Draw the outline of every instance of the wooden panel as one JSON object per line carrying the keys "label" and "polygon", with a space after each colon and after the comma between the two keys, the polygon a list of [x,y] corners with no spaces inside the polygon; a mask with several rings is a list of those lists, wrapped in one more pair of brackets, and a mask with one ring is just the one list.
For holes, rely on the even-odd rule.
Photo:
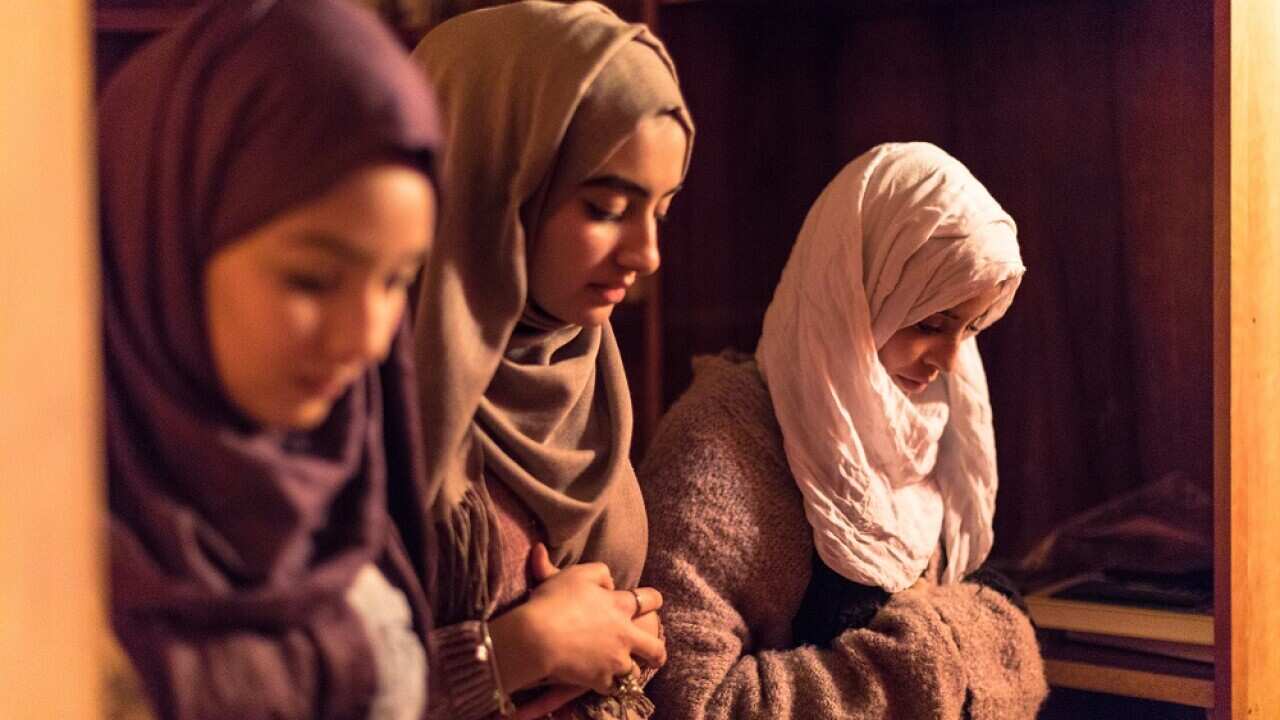
{"label": "wooden panel", "polygon": [[[1120,213],[1121,192],[1116,127],[1116,13],[1108,2],[1019,3],[959,14],[955,36],[956,137],[951,148],[1015,218],[1028,274],[1008,315],[980,339],[989,374],[995,420],[1001,485],[996,522],[997,553],[1015,557],[1066,516],[1092,506],[1141,482],[1136,453],[1130,314],[1125,304]],[[993,26],[1007,29],[992,35]]]}
{"label": "wooden panel", "polygon": [[1212,399],[1207,390],[1212,364],[1212,304],[1212,222],[1212,6],[1199,0],[1142,0],[1129,3],[1117,19],[1118,49],[1115,72],[1120,190],[1120,240],[1133,360],[1134,414],[1140,473],[1144,480],[1156,479],[1170,472],[1182,472],[1207,490],[1212,486]]}
{"label": "wooden panel", "polygon": [[750,352],[756,345],[764,312],[808,207],[831,178],[853,157],[878,142],[908,138],[945,142],[948,130],[945,58],[941,41],[945,29],[935,19],[891,14],[852,24],[842,11],[819,6],[800,13],[789,7],[730,6],[709,3],[663,7],[659,15],[661,31],[676,61],[699,134],[686,187],[674,203],[663,242],[662,310],[664,326],[664,384],[668,403],[688,387],[691,356],[730,347]]}
{"label": "wooden panel", "polygon": [[0,506],[0,705],[6,720],[81,719],[100,718],[97,658],[103,631],[100,584],[101,464],[96,264],[89,111],[90,79],[87,8],[82,0],[0,3],[0,43],[5,49],[5,62],[0,63],[0,193],[0,239],[4,259],[0,266],[0,472],[5,489]]}
{"label": "wooden panel", "polygon": [[1219,437],[1218,500],[1229,537],[1230,573],[1218,587],[1229,594],[1229,663],[1221,662],[1229,684],[1220,697],[1230,718],[1280,717],[1280,581],[1280,525],[1274,517],[1280,502],[1280,380],[1276,362],[1280,355],[1280,176],[1280,93],[1280,6],[1271,0],[1231,0],[1229,6],[1219,3],[1219,79],[1228,81],[1218,86],[1219,136],[1215,147],[1228,175],[1229,199],[1218,193],[1215,210],[1230,221],[1217,224],[1216,244],[1230,253],[1217,269],[1220,291],[1215,304],[1217,320],[1229,322],[1229,334],[1218,333],[1218,353],[1230,359],[1216,385],[1230,408]]}

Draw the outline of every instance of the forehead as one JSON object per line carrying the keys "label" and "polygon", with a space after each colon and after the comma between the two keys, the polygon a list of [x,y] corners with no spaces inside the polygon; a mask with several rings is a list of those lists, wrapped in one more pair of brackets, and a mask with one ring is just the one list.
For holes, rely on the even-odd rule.
{"label": "forehead", "polygon": [[601,173],[616,174],[643,182],[652,190],[660,194],[678,186],[681,182],[688,139],[684,129],[677,120],[669,115],[663,114],[642,120],[632,134],[606,161],[600,168]]}
{"label": "forehead", "polygon": [[288,210],[267,228],[271,243],[275,248],[320,250],[354,259],[367,259],[413,252],[422,249],[428,241],[429,229],[434,212],[434,189],[424,175],[405,166],[389,164],[370,167],[352,174],[319,197]]}
{"label": "forehead", "polygon": [[968,299],[945,310],[941,314],[966,322],[971,321],[987,313],[1002,296],[1003,290],[1001,286],[992,286],[982,290]]}

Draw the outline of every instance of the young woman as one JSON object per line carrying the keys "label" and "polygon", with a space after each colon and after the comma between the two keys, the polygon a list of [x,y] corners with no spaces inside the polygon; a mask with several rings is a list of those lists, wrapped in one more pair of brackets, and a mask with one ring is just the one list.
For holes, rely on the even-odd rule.
{"label": "young woman", "polygon": [[425,531],[412,532],[402,547],[387,514],[387,496],[428,506],[405,311],[407,290],[430,246],[437,211],[431,171],[438,138],[437,112],[420,74],[374,16],[341,0],[227,0],[211,4],[129,61],[104,90],[100,111],[103,291],[110,530],[111,620],[116,633],[145,685],[151,707],[162,718],[328,718],[418,720],[425,708],[425,601],[412,559],[428,557]]}
{"label": "young woman", "polygon": [[1030,621],[1002,594],[964,579],[982,563],[991,547],[996,471],[989,401],[975,336],[1004,314],[1023,274],[1013,221],[961,164],[931,144],[880,145],[852,162],[827,186],[808,214],[769,309],[755,357],[701,358],[693,385],[667,415],[640,471],[653,534],[645,579],[664,591],[669,661],[651,686],[658,717],[692,720],[707,718],[1032,718],[1047,690]]}
{"label": "young woman", "polygon": [[665,659],[657,613],[662,597],[651,588],[637,588],[648,539],[644,507],[629,458],[632,422],[628,388],[608,317],[631,284],[659,267],[658,226],[685,175],[693,131],[670,60],[657,38],[595,3],[522,2],[460,15],[429,33],[414,53],[443,100],[448,131],[442,176],[450,201],[440,221],[438,252],[426,268],[420,302],[433,310],[417,319],[416,338],[430,468],[444,483],[435,515],[442,528],[440,570],[434,589],[433,674],[445,702],[437,715],[464,720],[498,713],[526,716],[558,709],[559,717],[647,717],[651,708],[641,689],[647,673]]}

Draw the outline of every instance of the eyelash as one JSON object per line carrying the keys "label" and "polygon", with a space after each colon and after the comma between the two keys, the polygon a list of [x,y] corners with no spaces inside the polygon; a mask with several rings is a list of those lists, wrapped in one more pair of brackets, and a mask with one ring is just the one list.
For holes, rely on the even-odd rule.
{"label": "eyelash", "polygon": [[336,288],[337,283],[334,279],[293,273],[284,273],[284,283],[292,289],[304,293],[317,295],[326,293]]}
{"label": "eyelash", "polygon": [[[292,273],[286,273],[283,280],[287,286],[295,291],[311,295],[321,295],[329,293],[337,289],[339,280]],[[411,286],[416,278],[417,272],[411,273],[398,273],[388,276],[384,281],[384,286],[387,290],[394,291],[404,290]]]}
{"label": "eyelash", "polygon": [[[600,207],[589,201],[584,201],[587,214],[593,221],[600,222],[617,222],[622,220],[624,213],[614,213]],[[655,221],[659,224],[665,224],[668,218],[667,214],[663,214],[659,215],[655,214]]]}
{"label": "eyelash", "polygon": [[[916,329],[925,334],[931,335],[944,333],[946,331],[940,326],[932,326],[923,321],[916,324]],[[966,332],[971,335],[979,332],[979,328],[972,326],[966,327]]]}
{"label": "eyelash", "polygon": [[411,273],[398,273],[389,277],[386,282],[386,287],[391,290],[401,290],[409,288],[413,283],[417,275],[417,268]]}
{"label": "eyelash", "polygon": [[607,210],[590,201],[584,201],[587,214],[591,219],[597,222],[616,222],[622,220],[622,213],[615,213]]}

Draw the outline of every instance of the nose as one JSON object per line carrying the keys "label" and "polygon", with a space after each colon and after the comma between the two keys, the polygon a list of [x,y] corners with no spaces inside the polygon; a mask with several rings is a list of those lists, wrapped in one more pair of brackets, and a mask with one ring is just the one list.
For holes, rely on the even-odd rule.
{"label": "nose", "polygon": [[638,276],[646,276],[655,273],[660,265],[661,260],[658,248],[658,231],[656,219],[648,218],[625,238],[616,255],[616,262],[623,270],[635,272]]}
{"label": "nose", "polygon": [[336,300],[330,312],[330,320],[327,324],[325,342],[328,358],[333,362],[345,364],[370,363],[381,359],[386,353],[397,315],[392,307],[393,301],[378,289],[372,288]]}
{"label": "nose", "polygon": [[928,365],[942,372],[952,372],[956,366],[960,343],[964,340],[960,334],[949,334],[944,336],[939,336],[936,342],[925,355],[925,360]]}

